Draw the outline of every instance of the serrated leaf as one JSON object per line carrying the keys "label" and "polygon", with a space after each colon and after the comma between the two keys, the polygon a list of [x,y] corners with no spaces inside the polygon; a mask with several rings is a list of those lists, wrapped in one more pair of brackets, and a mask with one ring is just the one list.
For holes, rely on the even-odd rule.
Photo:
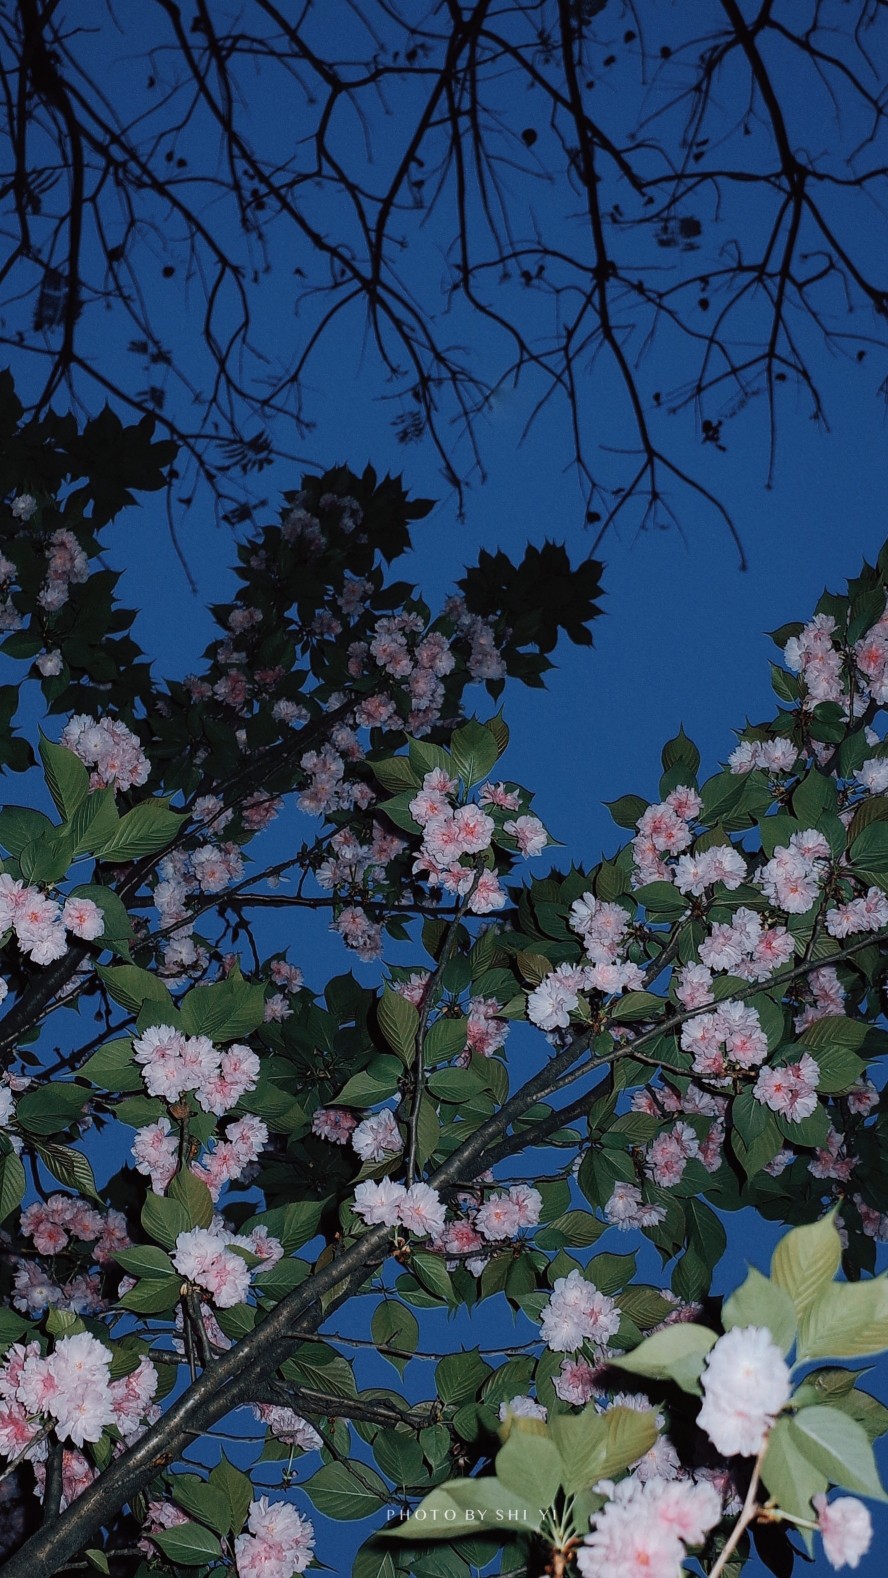
{"label": "serrated leaf", "polygon": [[0,1156],[0,1221],[4,1221],[18,1206],[24,1197],[26,1186],[26,1178],[23,1166],[18,1156],[13,1152],[8,1152]]}
{"label": "serrated leaf", "polygon": [[415,1055],[419,1016],[415,1007],[406,999],[386,985],[377,1004],[377,1017],[380,1029],[387,1043],[406,1065],[410,1066]]}
{"label": "serrated leaf", "polygon": [[817,1222],[791,1230],[778,1243],[771,1260],[771,1279],[788,1293],[793,1302],[799,1322],[835,1275],[841,1261],[841,1241],[834,1222],[834,1212]]}
{"label": "serrated leaf", "polygon": [[301,1486],[321,1514],[336,1520],[352,1520],[366,1518],[380,1509],[390,1497],[384,1481],[372,1468],[362,1463],[354,1474],[342,1463],[334,1462],[324,1466]]}
{"label": "serrated leaf", "polygon": [[169,1198],[181,1204],[189,1219],[189,1226],[193,1228],[210,1228],[214,1214],[214,1205],[207,1185],[190,1170],[186,1169],[176,1173],[169,1186],[168,1192]]}
{"label": "serrated leaf", "polygon": [[694,1323],[683,1323],[652,1334],[630,1353],[609,1359],[610,1363],[623,1370],[657,1379],[671,1379],[682,1389],[694,1395],[700,1394],[699,1377],[702,1372],[706,1356],[716,1341],[715,1333]]}
{"label": "serrated leaf", "polygon": [[501,1483],[531,1504],[542,1509],[552,1505],[562,1481],[563,1465],[555,1443],[544,1436],[520,1428],[516,1419],[507,1439],[496,1456],[496,1477]]}
{"label": "serrated leaf", "polygon": [[176,838],[185,820],[182,813],[171,811],[165,798],[145,800],[134,807],[121,818],[114,831],[95,852],[99,860],[121,863],[158,853]]}
{"label": "serrated leaf", "polygon": [[43,765],[47,786],[56,808],[63,820],[69,820],[89,793],[89,775],[84,764],[74,752],[50,741],[41,735],[38,749]]}
{"label": "serrated leaf", "polygon": [[528,1503],[493,1476],[450,1481],[436,1488],[418,1504],[404,1523],[379,1530],[379,1537],[415,1541],[448,1541],[468,1535],[478,1538],[486,1527],[495,1528],[498,1540],[540,1529],[540,1516],[536,1500]]}
{"label": "serrated leaf", "polygon": [[85,1155],[71,1147],[61,1144],[44,1144],[34,1142],[34,1151],[54,1177],[62,1184],[104,1206],[106,1202],[98,1192],[91,1164]]}
{"label": "serrated leaf", "polygon": [[231,978],[208,985],[195,986],[188,992],[179,1005],[182,1028],[188,1035],[204,1035],[217,1042],[231,1041],[250,1034],[264,1022],[265,988],[259,985]]}
{"label": "serrated leaf", "polygon": [[150,1238],[167,1250],[174,1248],[179,1234],[188,1231],[193,1225],[188,1212],[179,1201],[154,1194],[149,1192],[143,1205],[140,1218],[142,1226]]}
{"label": "serrated leaf", "polygon": [[796,1438],[804,1438],[804,1454],[831,1482],[848,1490],[880,1500],[887,1499],[881,1485],[871,1444],[861,1425],[838,1409],[828,1405],[816,1405],[799,1409],[794,1418]]}
{"label": "serrated leaf", "polygon": [[827,1357],[854,1358],[876,1353],[888,1348],[888,1279],[881,1277],[855,1283],[828,1283],[808,1307],[799,1324],[798,1357],[800,1361]]}
{"label": "serrated leaf", "polygon": [[156,1531],[151,1537],[170,1560],[181,1565],[193,1567],[202,1566],[219,1558],[222,1554],[220,1542],[216,1535],[199,1523],[188,1522],[169,1529]]}
{"label": "serrated leaf", "polygon": [[722,1322],[725,1330],[752,1325],[763,1325],[768,1328],[776,1345],[786,1354],[791,1348],[796,1338],[796,1313],[792,1299],[785,1288],[765,1277],[754,1268],[750,1268],[746,1279],[724,1303],[722,1311]]}

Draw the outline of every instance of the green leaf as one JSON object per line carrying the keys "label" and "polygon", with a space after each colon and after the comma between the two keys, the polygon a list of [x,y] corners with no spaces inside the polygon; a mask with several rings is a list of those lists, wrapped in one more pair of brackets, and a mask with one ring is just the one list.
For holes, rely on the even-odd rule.
{"label": "green leaf", "polygon": [[110,1574],[110,1569],[107,1558],[104,1552],[97,1548],[86,1549],[84,1554],[89,1565],[95,1570],[104,1574]]}
{"label": "green leaf", "polygon": [[406,1488],[426,1479],[422,1449],[414,1435],[394,1428],[384,1428],[378,1432],[373,1442],[373,1453],[384,1474],[399,1488]]}
{"label": "green leaf", "polygon": [[230,1527],[229,1504],[222,1490],[195,1474],[187,1473],[177,1473],[172,1478],[173,1501],[185,1511],[207,1524],[219,1534],[226,1534]]}
{"label": "green leaf", "polygon": [[410,1263],[411,1270],[423,1286],[431,1293],[448,1303],[455,1303],[455,1295],[450,1276],[445,1267],[443,1259],[437,1255],[418,1250],[413,1253]]}
{"label": "green leaf", "polygon": [[386,1054],[380,1054],[372,1060],[366,1069],[360,1071],[349,1079],[338,1096],[334,1098],[334,1103],[360,1107],[372,1106],[395,1093],[403,1068],[401,1060]]}
{"label": "green leaf", "polygon": [[419,1340],[419,1325],[413,1313],[404,1305],[394,1300],[386,1299],[381,1302],[374,1311],[371,1323],[371,1336],[379,1351],[402,1375],[410,1358],[388,1352],[389,1348],[401,1349],[408,1356],[415,1351]]}
{"label": "green leaf", "polygon": [[34,1151],[53,1176],[62,1184],[102,1205],[107,1204],[98,1191],[90,1162],[84,1154],[66,1145],[34,1142]]}
{"label": "green leaf", "polygon": [[482,1385],[491,1376],[491,1368],[481,1357],[477,1349],[445,1355],[438,1364],[435,1373],[435,1383],[438,1396],[447,1404],[457,1405],[474,1398]]}
{"label": "green leaf", "polygon": [[211,984],[193,987],[180,1003],[181,1028],[189,1035],[204,1035],[217,1042],[231,1041],[250,1034],[264,1022],[265,990],[263,986],[233,978]]}
{"label": "green leaf", "polygon": [[26,1187],[26,1178],[23,1166],[18,1156],[13,1152],[8,1152],[0,1156],[0,1221],[4,1221],[21,1202],[24,1196]]}
{"label": "green leaf", "polygon": [[114,831],[95,852],[100,860],[121,863],[157,853],[169,845],[177,836],[185,821],[181,813],[170,811],[167,798],[157,798],[143,801],[123,816]]}
{"label": "green leaf", "polygon": [[116,1263],[130,1275],[141,1278],[159,1278],[172,1276],[181,1282],[181,1278],[175,1269],[169,1257],[163,1250],[150,1245],[141,1245],[118,1251],[115,1256]]}
{"label": "green leaf", "polygon": [[377,1016],[380,1029],[387,1043],[400,1058],[404,1064],[409,1066],[413,1060],[416,1048],[416,1038],[419,1025],[419,1015],[415,1007],[406,999],[386,985],[377,1004]]}
{"label": "green leaf", "polygon": [[701,760],[699,750],[685,734],[681,726],[678,734],[664,745],[661,759],[664,772],[668,772],[672,767],[679,766],[688,773],[688,783],[694,779],[699,768]]}
{"label": "green leaf", "polygon": [[444,1017],[436,1020],[429,1028],[425,1036],[423,1048],[423,1055],[425,1063],[434,1063],[448,1061],[462,1052],[466,1044],[467,1022],[466,1018],[454,1018]]}
{"label": "green leaf", "polygon": [[260,1212],[244,1221],[240,1231],[247,1235],[256,1227],[265,1226],[269,1235],[279,1240],[288,1255],[302,1246],[316,1235],[324,1203],[322,1200],[291,1201],[288,1205]]}
{"label": "green leaf", "polygon": [[143,1205],[140,1218],[142,1226],[149,1237],[166,1249],[174,1248],[178,1235],[193,1227],[189,1213],[179,1201],[149,1192]]}
{"label": "green leaf", "polygon": [[828,1479],[807,1455],[805,1439],[798,1436],[792,1419],[785,1416],[777,1419],[769,1434],[767,1449],[762,1464],[761,1475],[766,1489],[780,1507],[791,1516],[811,1520],[813,1496],[827,1491]]}
{"label": "green leaf", "polygon": [[848,1490],[880,1500],[887,1499],[881,1485],[871,1444],[862,1426],[837,1408],[827,1405],[815,1405],[799,1409],[794,1420],[796,1436],[803,1438],[805,1455],[831,1482]]}
{"label": "green leaf", "polygon": [[420,776],[405,756],[396,756],[377,761],[370,761],[369,764],[376,778],[388,793],[395,794],[409,790],[416,794],[422,781]]}
{"label": "green leaf", "polygon": [[0,812],[0,845],[14,857],[19,857],[28,845],[39,841],[56,830],[49,817],[40,812],[29,808],[17,806],[6,806]]}
{"label": "green leaf", "polygon": [[89,793],[89,775],[84,764],[73,751],[49,741],[41,734],[39,752],[43,765],[47,785],[59,815],[68,821]]}
{"label": "green leaf", "polygon": [[497,742],[491,729],[472,718],[466,724],[454,731],[450,745],[452,766],[467,790],[487,777],[500,755]]}
{"label": "green leaf", "polygon": [[107,1043],[89,1058],[78,1071],[80,1077],[105,1090],[113,1092],[126,1092],[141,1091],[143,1087],[141,1068],[134,1060],[132,1042],[129,1038],[122,1038]]}
{"label": "green leaf", "polygon": [[131,1012],[138,1012],[144,1002],[157,1003],[169,1008],[172,1021],[173,1009],[172,1000],[165,984],[152,972],[131,964],[96,967],[97,973],[113,1000]]}
{"label": "green leaf", "polygon": [[49,1134],[67,1129],[80,1115],[86,1102],[90,1099],[90,1092],[78,1085],[68,1082],[59,1082],[28,1091],[18,1100],[16,1113],[19,1124],[33,1134]]}
{"label": "green leaf", "polygon": [[362,1463],[359,1468],[360,1479],[341,1463],[335,1462],[324,1466],[301,1486],[320,1513],[335,1520],[353,1520],[366,1518],[380,1509],[390,1497],[384,1482],[372,1468]]}
{"label": "green leaf", "polygon": [[455,1479],[437,1487],[426,1496],[403,1523],[380,1530],[380,1537],[405,1539],[411,1542],[430,1540],[449,1540],[467,1535],[480,1536],[487,1528],[496,1529],[497,1540],[540,1529],[539,1496],[528,1502],[494,1477]]}
{"label": "green leaf", "polygon": [[778,1243],[771,1260],[771,1279],[788,1293],[793,1302],[797,1316],[801,1320],[836,1274],[841,1260],[841,1242],[832,1212],[818,1222],[791,1230]]}
{"label": "green leaf", "polygon": [[754,1268],[750,1268],[746,1280],[723,1304],[722,1321],[725,1330],[752,1325],[766,1325],[776,1345],[785,1353],[789,1352],[796,1338],[796,1318],[795,1307],[789,1294],[783,1287],[765,1277]]}
{"label": "green leaf", "polygon": [[828,1283],[809,1306],[800,1321],[798,1359],[802,1361],[826,1357],[853,1358],[876,1353],[888,1348],[888,1280],[884,1275],[855,1283]]}
{"label": "green leaf", "polygon": [[69,820],[68,825],[74,848],[74,854],[93,853],[112,837],[118,825],[119,820],[113,787],[93,791],[79,804]]}
{"label": "green leaf", "polygon": [[208,1228],[213,1220],[214,1208],[212,1198],[206,1184],[189,1170],[184,1170],[176,1173],[169,1186],[169,1198],[179,1203],[185,1211],[189,1219],[189,1226],[193,1228]]}
{"label": "green leaf", "polygon": [[237,1469],[230,1463],[223,1453],[219,1462],[212,1470],[209,1476],[209,1483],[225,1497],[228,1510],[228,1527],[234,1535],[240,1533],[246,1521],[252,1499],[252,1486],[249,1477]]}
{"label": "green leaf", "polygon": [[716,1341],[715,1333],[694,1323],[683,1323],[653,1334],[647,1338],[632,1352],[609,1360],[612,1365],[629,1372],[657,1379],[671,1379],[683,1390],[697,1396],[700,1391],[698,1383],[706,1356]]}
{"label": "green leaf", "polygon": [[611,802],[604,802],[606,808],[617,825],[624,828],[635,829],[639,820],[647,809],[649,802],[638,796],[629,794],[621,797]]}
{"label": "green leaf", "polygon": [[520,1428],[523,1420],[515,1420],[506,1441],[496,1456],[496,1476],[501,1483],[531,1504],[541,1509],[551,1506],[562,1482],[563,1466],[555,1442],[533,1431]]}
{"label": "green leaf", "polygon": [[193,1567],[202,1566],[219,1558],[222,1554],[219,1539],[201,1524],[189,1522],[172,1528],[156,1532],[151,1536],[170,1560],[181,1565]]}

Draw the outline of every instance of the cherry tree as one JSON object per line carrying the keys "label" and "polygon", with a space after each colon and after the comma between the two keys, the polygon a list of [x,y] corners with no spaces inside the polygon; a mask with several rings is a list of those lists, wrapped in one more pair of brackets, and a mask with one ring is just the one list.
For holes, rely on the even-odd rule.
{"label": "cherry tree", "polygon": [[[803,622],[777,630],[776,717],[745,728],[726,766],[708,777],[684,732],[665,744],[656,798],[624,795],[609,808],[628,838],[608,857],[565,871],[529,788],[511,780],[500,696],[508,680],[540,683],[560,634],[588,643],[598,572],[548,542],[518,563],[486,553],[439,611],[390,570],[428,506],[372,472],[308,475],[239,545],[235,587],[200,671],[160,682],[132,637],[133,614],[116,602],[112,523],[174,463],[169,443],[104,413],[80,431],[69,416],[25,421],[8,378],[0,386],[3,517],[0,618],[10,682],[0,689],[10,798],[0,814],[4,1069],[0,1089],[0,1492],[8,1578],[80,1571],[282,1578],[341,1557],[329,1523],[356,1521],[354,1578],[467,1578],[472,1571],[677,1575],[692,1558],[713,1578],[737,1574],[753,1550],[777,1573],[819,1541],[832,1566],[858,1566],[872,1539],[865,1498],[883,1498],[872,1443],[888,1429],[888,1414],[854,1364],[888,1348],[888,1281],[876,1272],[877,1244],[887,1237],[880,997],[888,935],[888,552]],[[734,1213],[746,1208],[768,1223],[777,1248],[727,1296],[716,1272]]]}

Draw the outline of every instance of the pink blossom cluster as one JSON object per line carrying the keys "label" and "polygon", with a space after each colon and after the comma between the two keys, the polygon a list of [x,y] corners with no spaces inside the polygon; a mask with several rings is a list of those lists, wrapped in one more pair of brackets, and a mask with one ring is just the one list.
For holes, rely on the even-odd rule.
{"label": "pink blossom cluster", "polygon": [[385,1156],[400,1153],[404,1147],[404,1142],[397,1125],[394,1113],[390,1108],[382,1108],[363,1119],[353,1130],[350,1137],[352,1146],[364,1162],[379,1162]]}
{"label": "pink blossom cluster", "polygon": [[866,1203],[860,1194],[855,1194],[852,1198],[860,1217],[862,1229],[865,1235],[881,1243],[888,1242],[888,1214],[882,1213]]}
{"label": "pink blossom cluster", "polygon": [[[816,702],[829,700],[844,704],[847,699],[843,682],[841,654],[832,643],[836,628],[835,620],[828,614],[817,614],[798,635],[790,637],[783,650],[784,660],[791,672],[799,674],[804,682],[808,696]],[[856,653],[858,665],[867,673],[866,655],[872,645],[865,636],[857,645]]]}
{"label": "pink blossom cluster", "polygon": [[526,1008],[528,1019],[539,1028],[550,1033],[558,1029],[568,1028],[570,1016],[578,1007],[580,991],[590,989],[590,969],[596,967],[574,966],[565,963],[558,965],[528,994]]}
{"label": "pink blossom cluster", "polygon": [[756,880],[764,893],[777,907],[787,913],[800,914],[807,913],[819,897],[821,883],[826,874],[831,853],[829,845],[823,834],[815,829],[807,829],[791,835],[789,846],[776,846],[771,857],[758,872]]}
{"label": "pink blossom cluster", "polygon": [[826,1557],[834,1569],[844,1566],[856,1568],[869,1550],[873,1536],[872,1520],[868,1509],[858,1498],[841,1496],[829,1503],[825,1494],[819,1493],[812,1498]]}
{"label": "pink blossom cluster", "polygon": [[863,692],[879,705],[888,702],[888,611],[855,643],[854,656]]}
{"label": "pink blossom cluster", "polygon": [[[197,895],[223,892],[243,876],[243,857],[237,845],[229,841],[221,843],[205,842],[192,851],[177,847],[158,863],[153,898],[165,936],[163,940],[164,974],[174,976],[184,973],[202,973],[207,961],[206,951],[193,941],[194,920],[189,902]],[[222,802],[216,796],[205,796],[192,807],[194,819],[210,822],[215,832],[220,832],[231,818],[232,812],[221,810]]]}
{"label": "pink blossom cluster", "polygon": [[641,1191],[637,1186],[624,1181],[618,1181],[604,1207],[604,1215],[607,1222],[622,1231],[628,1231],[635,1228],[653,1227],[663,1220],[666,1214],[666,1208],[644,1200]]}
{"label": "pink blossom cluster", "polygon": [[466,1020],[466,1051],[463,1061],[468,1062],[470,1054],[474,1054],[488,1058],[504,1046],[509,1030],[508,1021],[501,1017],[501,1007],[496,999],[474,996],[468,1002]]}
{"label": "pink blossom cluster", "polygon": [[698,1013],[682,1025],[680,1039],[682,1048],[693,1056],[693,1072],[709,1079],[724,1079],[733,1067],[750,1069],[764,1062],[768,1052],[767,1039],[757,1011],[752,1005],[732,999],[719,1004],[715,1011]]}
{"label": "pink blossom cluster", "polygon": [[700,1546],[722,1517],[722,1499],[712,1485],[703,1480],[697,1482],[654,1477],[644,1482],[633,1476],[615,1485],[609,1481],[601,1482],[601,1489],[610,1495],[602,1510],[592,1517],[592,1529],[577,1554],[577,1566],[584,1578],[596,1578],[606,1573],[608,1578],[635,1578],[643,1571],[646,1578],[678,1578],[689,1547]]}
{"label": "pink blossom cluster", "polygon": [[831,1179],[840,1182],[848,1182],[854,1173],[856,1159],[849,1146],[845,1135],[839,1132],[831,1125],[828,1131],[825,1144],[816,1150],[813,1157],[808,1164],[808,1170],[812,1176],[822,1179]]}
{"label": "pink blossom cluster", "polygon": [[312,1116],[312,1133],[318,1137],[339,1145],[346,1145],[358,1123],[356,1116],[346,1108],[333,1107],[329,1108],[318,1108]]}
{"label": "pink blossom cluster", "polygon": [[462,864],[463,857],[477,857],[489,850],[496,828],[494,820],[478,804],[452,805],[451,800],[457,789],[457,782],[442,769],[435,769],[424,776],[422,788],[410,803],[411,814],[423,829],[422,845],[413,867],[415,873],[423,875],[431,886],[441,886],[445,891],[462,895],[471,892],[468,909],[477,914],[485,914],[504,907],[506,897],[493,871]]}
{"label": "pink blossom cluster", "polygon": [[247,1236],[236,1235],[226,1228],[220,1218],[215,1218],[211,1229],[195,1228],[179,1234],[171,1257],[175,1267],[187,1281],[200,1289],[217,1308],[224,1309],[245,1301],[250,1288],[251,1272],[246,1262],[235,1249],[244,1249],[272,1264],[281,1258],[283,1251],[281,1244],[260,1227]]}
{"label": "pink blossom cluster", "polygon": [[370,883],[384,879],[386,867],[392,859],[407,847],[406,842],[374,821],[372,843],[362,843],[353,830],[342,828],[331,837],[329,844],[332,853],[318,868],[315,874],[319,886],[327,890],[346,888],[353,893],[365,881]]}
{"label": "pink blossom cluster", "polygon": [[628,912],[619,904],[599,900],[589,891],[571,905],[569,921],[572,930],[582,937],[585,950],[590,962],[583,975],[583,988],[610,994],[640,988],[643,984],[643,974],[639,966],[624,957],[630,939],[627,935],[630,922]]}
{"label": "pink blossom cluster", "polygon": [[594,1363],[581,1355],[563,1358],[558,1374],[553,1379],[554,1390],[562,1401],[578,1406],[583,1406],[599,1393],[603,1385],[607,1364],[606,1357],[602,1362]]}
{"label": "pink blossom cluster", "polygon": [[96,903],[85,897],[69,897],[62,906],[42,893],[40,889],[5,874],[0,874],[0,932],[12,930],[23,954],[37,964],[46,965],[63,956],[68,948],[67,932],[89,942],[97,939],[104,933],[104,914]]}
{"label": "pink blossom cluster", "polygon": [[675,1187],[682,1179],[688,1162],[699,1156],[700,1147],[696,1131],[686,1122],[680,1121],[656,1136],[648,1145],[645,1154],[645,1169],[654,1184],[662,1188]]}
{"label": "pink blossom cluster", "polygon": [[765,926],[760,916],[742,905],[733,914],[730,923],[714,923],[697,949],[701,964],[711,971],[725,971],[746,981],[762,981],[787,964],[793,956],[795,946],[793,936],[783,926]]}
{"label": "pink blossom cluster", "polygon": [[769,739],[743,739],[728,758],[728,766],[733,774],[744,774],[758,768],[769,775],[784,774],[792,771],[798,759],[798,753],[791,741],[782,735]]}
{"label": "pink blossom cluster", "polygon": [[498,1242],[515,1237],[520,1229],[534,1226],[539,1222],[543,1204],[540,1192],[527,1184],[512,1185],[507,1191],[494,1192],[474,1212],[473,1226],[485,1241]]}
{"label": "pink blossom cluster", "polygon": [[800,1122],[814,1112],[818,1106],[817,1089],[820,1078],[819,1066],[809,1054],[804,1053],[799,1060],[780,1067],[765,1067],[760,1070],[753,1091],[754,1098],[791,1122]]}
{"label": "pink blossom cluster", "polygon": [[284,1502],[272,1503],[264,1496],[250,1505],[246,1532],[239,1535],[234,1542],[236,1570],[240,1578],[292,1578],[293,1573],[302,1573],[311,1561],[315,1543],[314,1526],[292,1506]]}
{"label": "pink blossom cluster", "polygon": [[351,904],[345,906],[338,914],[331,928],[338,933],[349,948],[354,951],[363,962],[371,962],[381,957],[383,932],[381,925],[372,921],[361,905]]}
{"label": "pink blossom cluster", "polygon": [[12,1302],[15,1308],[30,1316],[38,1316],[49,1308],[56,1308],[78,1315],[96,1315],[108,1308],[108,1301],[103,1297],[99,1277],[90,1273],[79,1272],[60,1285],[43,1265],[36,1259],[16,1259],[14,1263]]}
{"label": "pink blossom cluster", "polygon": [[825,922],[827,931],[836,939],[869,931],[878,931],[888,926],[888,898],[878,887],[870,886],[865,895],[828,909]]}
{"label": "pink blossom cluster", "polygon": [[[262,1120],[251,1114],[227,1123],[224,1137],[202,1156],[190,1163],[190,1170],[206,1184],[213,1199],[217,1200],[225,1184],[241,1177],[258,1158],[268,1139],[268,1128]],[[137,1171],[150,1179],[152,1190],[159,1195],[163,1194],[179,1167],[179,1138],[165,1117],[137,1130],[132,1149]]]}
{"label": "pink blossom cluster", "polygon": [[720,1338],[709,1352],[701,1381],[704,1399],[697,1421],[722,1456],[754,1456],[759,1453],[776,1418],[791,1396],[791,1381],[789,1368],[766,1327],[752,1326],[733,1328]]}
{"label": "pink blossom cluster", "polygon": [[378,1181],[366,1180],[356,1186],[353,1211],[369,1225],[401,1226],[418,1237],[441,1237],[445,1226],[445,1208],[436,1190],[423,1182],[415,1183],[409,1188],[386,1177]]}
{"label": "pink blossom cluster", "polygon": [[672,881],[672,871],[667,862],[667,857],[677,856],[685,851],[692,842],[691,824],[698,818],[702,803],[696,791],[681,785],[662,802],[648,806],[636,823],[637,833],[632,842],[635,869],[633,879],[638,886],[657,880]]}
{"label": "pink blossom cluster", "polygon": [[707,888],[721,882],[729,890],[735,890],[746,878],[746,863],[742,854],[728,843],[713,846],[701,852],[679,855],[670,876],[681,893],[700,897]]}
{"label": "pink blossom cluster", "polygon": [[112,787],[119,792],[144,785],[150,773],[150,763],[142,750],[139,738],[118,719],[104,718],[97,719],[85,714],[73,715],[63,730],[60,741],[61,745],[73,751],[91,769],[90,788]]}
{"label": "pink blossom cluster", "polygon": [[52,533],[49,539],[47,573],[46,579],[38,597],[38,603],[45,613],[55,613],[68,601],[70,584],[83,584],[88,579],[89,567],[87,555],[72,532],[63,527]]}
{"label": "pink blossom cluster", "polygon": [[111,1208],[103,1212],[79,1198],[62,1194],[54,1194],[45,1201],[34,1202],[22,1211],[20,1219],[20,1232],[31,1240],[40,1254],[52,1256],[65,1251],[73,1239],[93,1244],[92,1257],[99,1265],[109,1263],[118,1250],[128,1247],[130,1243],[123,1214]]}
{"label": "pink blossom cluster", "polygon": [[825,966],[811,972],[805,980],[805,987],[810,992],[812,1000],[793,1021],[796,1032],[801,1033],[809,1025],[822,1018],[843,1013],[846,996],[845,990],[842,986],[835,967]]}
{"label": "pink blossom cluster", "polygon": [[[632,1110],[646,1113],[650,1116],[661,1118],[665,1114],[710,1118],[714,1121],[703,1139],[699,1139],[696,1157],[707,1171],[715,1172],[721,1163],[725,1132],[725,1115],[728,1105],[727,1098],[714,1094],[690,1080],[682,1093],[667,1084],[634,1092],[631,1102]],[[676,1148],[682,1145],[682,1140],[675,1140]]]}
{"label": "pink blossom cluster", "polygon": [[606,1351],[610,1340],[617,1332],[620,1322],[620,1312],[614,1300],[598,1290],[592,1282],[586,1280],[577,1268],[566,1276],[555,1279],[552,1293],[541,1315],[541,1336],[549,1348],[556,1352],[574,1352],[588,1340],[600,1354]]}
{"label": "pink blossom cluster", "polygon": [[864,762],[854,774],[854,779],[871,794],[882,794],[888,787],[888,756],[883,756],[879,758],[871,758]]}
{"label": "pink blossom cluster", "polygon": [[124,1437],[136,1439],[157,1388],[157,1373],[149,1360],[142,1359],[136,1371],[116,1382],[110,1380],[111,1351],[93,1335],[83,1332],[57,1340],[53,1353],[42,1357],[38,1343],[14,1344],[8,1351],[0,1371],[0,1450],[12,1458],[42,1440],[50,1427],[60,1439],[82,1447],[85,1442],[97,1442],[108,1425],[116,1425]]}
{"label": "pink blossom cluster", "polygon": [[500,1403],[498,1413],[499,1418],[503,1423],[512,1418],[532,1418],[544,1421],[548,1418],[548,1411],[546,1407],[534,1399],[526,1395],[516,1395],[509,1400]]}
{"label": "pink blossom cluster", "polygon": [[205,1036],[186,1036],[171,1026],[154,1026],[133,1040],[134,1059],[141,1066],[147,1093],[172,1103],[178,1101],[184,1093],[193,1092],[198,1103],[204,1111],[219,1116],[230,1110],[245,1093],[255,1088],[260,1072],[259,1059],[247,1045],[233,1043],[221,1051]]}
{"label": "pink blossom cluster", "polygon": [[296,1446],[305,1451],[317,1450],[322,1444],[322,1438],[312,1425],[288,1407],[274,1404],[257,1404],[252,1407],[255,1418],[266,1425],[268,1431],[275,1439],[287,1445]]}

